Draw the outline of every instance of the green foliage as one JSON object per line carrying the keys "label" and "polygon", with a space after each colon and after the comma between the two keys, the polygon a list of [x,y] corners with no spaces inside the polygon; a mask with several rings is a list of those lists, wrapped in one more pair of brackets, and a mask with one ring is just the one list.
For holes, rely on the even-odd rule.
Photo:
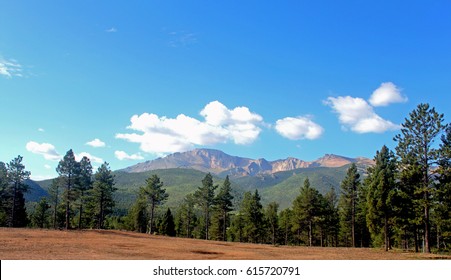
{"label": "green foliage", "polygon": [[158,232],[163,235],[172,236],[172,237],[177,235],[176,234],[174,219],[172,214],[169,207],[159,223],[159,228]]}
{"label": "green foliage", "polygon": [[233,204],[232,202],[233,198],[231,184],[228,176],[227,176],[218,193],[215,199],[215,203],[213,219],[212,223],[213,225],[212,230],[212,234],[216,240],[220,240],[225,241],[227,240],[227,236],[226,231],[230,223],[229,213],[233,210]]}
{"label": "green foliage", "polygon": [[64,187],[63,199],[65,206],[65,228],[68,229],[71,227],[71,206],[75,199],[75,193],[74,188],[77,181],[80,170],[80,164],[75,160],[75,156],[71,148],[59,163],[56,169],[57,173],[59,174],[61,183]]}
{"label": "green foliage", "polygon": [[244,224],[242,230],[242,234],[241,239],[246,242],[259,243],[263,243],[265,239],[264,232],[264,220],[263,207],[261,203],[261,198],[257,189],[253,194],[249,192],[245,192],[243,200],[241,204],[240,211],[242,215],[242,220]]}
{"label": "green foliage", "polygon": [[316,224],[320,219],[323,213],[322,197],[319,192],[315,189],[310,187],[310,182],[307,178],[304,182],[304,186],[300,189],[300,193],[293,202],[293,229],[298,233],[299,243],[301,240],[301,234],[303,231],[303,229],[307,229],[307,235],[308,239],[306,243],[310,246],[313,246],[313,231]]}
{"label": "green foliage", "polygon": [[24,227],[27,225],[28,221],[25,205],[24,193],[27,192],[28,188],[24,181],[28,180],[31,173],[25,170],[25,167],[22,163],[23,157],[19,155],[7,164],[7,183],[9,184],[6,189],[6,196],[10,198],[7,199],[5,204],[10,207],[10,211],[6,212],[8,217],[7,224],[12,227]]}
{"label": "green foliage", "polygon": [[416,109],[411,112],[402,125],[401,132],[394,139],[398,144],[396,148],[397,155],[402,163],[402,169],[407,169],[419,167],[421,171],[421,183],[416,186],[415,192],[421,195],[417,202],[422,206],[425,247],[427,252],[431,252],[431,239],[430,214],[434,191],[433,187],[432,168],[438,158],[440,151],[433,146],[435,140],[446,127],[443,123],[444,121],[443,114],[436,113],[435,108],[431,108],[429,104],[419,104]]}
{"label": "green foliage", "polygon": [[46,199],[47,198],[42,198],[41,200],[36,207],[33,214],[32,213],[31,220],[32,224],[34,227],[43,228],[48,228],[50,225],[50,215],[49,208],[51,207],[48,203]]}
{"label": "green foliage", "polygon": [[216,203],[215,194],[215,190],[218,186],[213,184],[213,177],[209,172],[202,181],[202,186],[198,188],[194,194],[195,199],[197,204],[201,209],[203,213],[205,230],[205,239],[208,241],[209,237],[210,217],[212,208]]}
{"label": "green foliage", "polygon": [[163,187],[163,183],[158,176],[154,174],[146,180],[146,185],[140,189],[140,196],[146,200],[149,206],[150,211],[149,224],[149,232],[151,235],[154,231],[154,224],[153,226],[155,215],[155,208],[160,205],[164,203],[168,198],[168,194],[166,194],[166,190],[161,187]]}
{"label": "green foliage", "polygon": [[341,233],[341,237],[343,245],[348,246],[356,247],[356,219],[357,211],[358,195],[358,191],[360,184],[360,176],[354,163],[349,168],[346,176],[341,183],[341,195],[339,201]]}
{"label": "green foliage", "polygon": [[114,202],[113,195],[116,190],[114,186],[115,182],[114,179],[114,175],[110,169],[109,164],[105,162],[98,169],[94,176],[95,180],[93,186],[90,203],[91,212],[94,216],[94,221],[97,228],[104,228],[104,223],[105,219],[108,214],[112,213]]}
{"label": "green foliage", "polygon": [[279,205],[275,202],[271,202],[266,208],[264,212],[265,216],[266,224],[268,225],[269,231],[271,235],[271,244],[275,245],[276,244],[280,234],[279,231],[279,218],[278,213]]}
{"label": "green foliage", "polygon": [[378,241],[382,240],[387,252],[391,247],[391,240],[394,211],[393,209],[393,205],[395,201],[396,189],[396,162],[394,154],[384,145],[380,151],[377,151],[375,158],[375,166],[368,169],[368,176],[365,181],[365,185],[367,189],[366,204],[367,210],[366,219],[369,231],[370,231],[374,246],[380,245]]}

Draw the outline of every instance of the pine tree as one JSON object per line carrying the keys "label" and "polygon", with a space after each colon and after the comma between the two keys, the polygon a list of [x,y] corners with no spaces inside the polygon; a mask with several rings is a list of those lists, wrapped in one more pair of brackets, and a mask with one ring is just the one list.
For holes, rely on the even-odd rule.
{"label": "pine tree", "polygon": [[216,220],[218,228],[220,231],[222,242],[227,240],[226,230],[228,226],[230,221],[229,216],[230,211],[232,211],[233,203],[232,205],[233,196],[231,193],[232,189],[231,188],[231,184],[227,175],[223,184],[219,190],[219,192],[215,199],[216,203],[216,210],[218,213]]}
{"label": "pine tree", "polygon": [[156,207],[164,203],[168,199],[168,194],[166,194],[166,190],[162,188],[164,184],[157,175],[153,175],[146,180],[146,186],[141,188],[140,191],[143,197],[148,201],[150,212],[149,226],[148,227],[149,234],[153,234],[154,230],[154,226],[153,225],[155,217],[155,211]]}
{"label": "pine tree", "polygon": [[59,163],[56,170],[60,177],[61,182],[65,189],[63,199],[65,206],[65,226],[66,230],[70,228],[71,210],[71,205],[75,198],[74,188],[77,182],[80,171],[80,164],[76,161],[75,156],[71,148]]}
{"label": "pine tree", "polygon": [[202,209],[204,216],[205,235],[205,239],[208,240],[209,238],[209,234],[210,218],[212,207],[216,204],[215,195],[215,190],[218,186],[213,184],[213,180],[212,176],[209,172],[202,181],[202,186],[198,188],[194,194],[196,201],[197,205]]}
{"label": "pine tree", "polygon": [[138,195],[138,196],[135,202],[130,209],[128,216],[131,225],[130,225],[132,229],[141,233],[146,233],[149,219],[148,214],[147,205],[147,201],[146,196],[145,198],[142,192]]}
{"label": "pine tree", "polygon": [[184,199],[177,213],[177,218],[178,220],[176,224],[177,228],[178,226],[177,231],[180,236],[184,236],[189,238],[193,238],[193,232],[197,222],[197,219],[195,211],[195,207],[196,201],[193,194],[188,194]]}
{"label": "pine tree", "polygon": [[275,202],[272,202],[266,207],[265,212],[265,217],[269,227],[271,234],[271,242],[274,246],[276,244],[278,237],[279,228],[278,226],[279,222],[279,218],[278,214],[279,204]]}
{"label": "pine tree", "polygon": [[[429,253],[431,252],[430,235],[430,212],[432,203],[433,183],[431,167],[433,167],[438,159],[439,151],[432,146],[437,136],[445,129],[443,115],[436,112],[434,108],[430,108],[429,104],[419,104],[416,109],[409,114],[410,119],[405,119],[401,129],[401,134],[396,135],[394,139],[398,144],[396,148],[397,155],[400,157],[402,162],[406,162],[406,158],[409,158],[420,166],[422,175],[421,184],[415,192],[421,193],[422,198],[420,202],[423,209],[423,218],[424,232],[425,250]],[[402,168],[409,168],[409,166],[405,166]]]}
{"label": "pine tree", "polygon": [[47,202],[46,198],[45,197],[40,200],[40,201],[36,207],[34,212],[31,218],[33,226],[40,228],[48,227],[49,223],[49,211],[50,206]]}
{"label": "pine tree", "polygon": [[0,162],[0,226],[6,226],[8,216],[7,214],[9,209],[8,208],[7,201],[9,200],[9,196],[8,191],[7,193],[9,183],[8,182],[8,177],[6,164],[2,162]]}
{"label": "pine tree", "polygon": [[114,204],[113,193],[117,190],[114,186],[115,183],[114,176],[111,171],[107,162],[104,162],[98,169],[94,176],[95,180],[94,181],[92,192],[92,200],[94,209],[94,213],[97,226],[100,229],[104,228],[104,222],[106,217],[112,210]]}
{"label": "pine tree", "polygon": [[7,164],[7,175],[9,183],[10,193],[12,198],[11,207],[10,217],[9,222],[9,226],[14,227],[22,227],[26,226],[27,222],[27,216],[25,206],[25,201],[23,195],[28,189],[27,185],[25,184],[25,180],[29,179],[31,173],[25,170],[25,167],[22,162],[23,157],[19,155],[18,157],[14,158],[11,162]]}
{"label": "pine tree", "polygon": [[176,236],[175,225],[173,216],[169,208],[168,208],[162,219],[160,224],[160,228],[159,233],[165,235],[173,237]]}
{"label": "pine tree", "polygon": [[244,195],[242,203],[240,212],[242,213],[243,217],[244,226],[243,231],[243,237],[244,241],[255,243],[261,243],[263,240],[263,231],[264,227],[263,212],[263,207],[261,203],[261,198],[257,190],[255,190],[254,195],[247,191]]}
{"label": "pine tree", "polygon": [[307,227],[308,231],[307,233],[308,237],[308,245],[313,247],[313,231],[315,223],[322,214],[321,204],[321,200],[319,192],[315,189],[311,188],[309,179],[307,178],[304,182],[304,186],[300,189],[300,193],[293,202],[293,216],[298,231],[298,237],[301,232],[303,227]]}
{"label": "pine tree", "polygon": [[291,241],[292,237],[291,225],[292,217],[292,210],[288,208],[283,210],[282,210],[279,215],[279,226],[283,234],[283,239],[284,245],[289,245]]}
{"label": "pine tree", "polygon": [[86,194],[92,187],[93,182],[92,181],[92,166],[90,161],[88,157],[83,157],[79,164],[80,167],[78,177],[77,183],[75,187],[76,192],[78,192],[79,214],[78,228],[81,229],[83,226],[83,206],[85,203],[86,198]]}
{"label": "pine tree", "polygon": [[60,193],[60,181],[61,177],[56,177],[58,178],[53,179],[51,184],[48,190],[49,196],[49,201],[51,204],[52,209],[53,207],[53,213],[52,224],[54,229],[58,229],[58,210],[60,199],[61,194]]}
{"label": "pine tree", "polygon": [[395,178],[396,172],[396,162],[394,154],[384,145],[380,151],[377,151],[374,161],[376,166],[368,168],[368,176],[365,181],[365,185],[367,188],[367,206],[368,212],[366,216],[367,223],[373,240],[378,240],[382,234],[384,237],[385,250],[388,251],[391,247],[391,221],[394,214],[392,208],[393,203],[391,201],[395,194],[396,186]]}
{"label": "pine tree", "polygon": [[335,187],[332,187],[329,192],[328,191],[324,197],[325,206],[324,207],[324,228],[325,234],[326,246],[338,246],[339,225],[340,223],[338,208],[338,197],[335,191]]}
{"label": "pine tree", "polygon": [[356,248],[356,217],[357,213],[358,193],[358,189],[360,185],[360,175],[357,171],[357,166],[353,163],[347,172],[347,175],[341,183],[341,194],[339,202],[340,210],[340,215],[341,231],[345,241],[345,245],[348,245],[348,236],[352,237],[351,238],[351,246]]}
{"label": "pine tree", "polygon": [[435,212],[435,218],[437,226],[437,246],[440,251],[443,244],[445,250],[451,246],[451,126],[447,126],[446,133],[441,138],[439,167],[438,171],[439,177],[439,182],[437,188],[437,208]]}

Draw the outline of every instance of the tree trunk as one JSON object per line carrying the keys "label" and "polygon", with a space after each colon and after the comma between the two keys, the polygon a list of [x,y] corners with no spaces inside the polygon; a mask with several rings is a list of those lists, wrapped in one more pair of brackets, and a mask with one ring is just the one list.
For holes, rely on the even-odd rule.
{"label": "tree trunk", "polygon": [[227,241],[226,234],[226,227],[227,223],[226,225],[227,219],[227,212],[225,211],[223,211],[223,241]]}
{"label": "tree trunk", "polygon": [[16,206],[17,188],[17,182],[15,182],[14,185],[13,196],[12,211],[11,216],[10,227],[14,227],[15,226],[15,222],[16,216],[15,218]]}
{"label": "tree trunk", "polygon": [[153,234],[153,226],[154,216],[155,204],[152,200],[151,205],[150,217],[149,226],[149,234]]}
{"label": "tree trunk", "polygon": [[78,229],[81,230],[82,226],[82,219],[83,203],[83,192],[82,190],[81,197],[81,201],[79,211],[79,220]]}
{"label": "tree trunk", "polygon": [[389,246],[388,229],[388,219],[387,214],[385,214],[384,221],[384,231],[385,247],[385,251],[388,251],[389,250]]}
{"label": "tree trunk", "polygon": [[311,247],[313,242],[312,241],[313,239],[312,234],[313,236],[312,231],[312,221],[309,221],[309,246]]}
{"label": "tree trunk", "polygon": [[425,222],[424,220],[425,227],[425,231],[424,235],[425,241],[425,248],[427,253],[429,253],[431,252],[430,247],[430,241],[429,243],[430,238],[430,234],[429,215],[429,207],[428,203],[429,203],[427,199],[428,199],[428,193],[426,190],[425,195],[426,204],[424,208],[425,214],[424,212],[425,218]]}
{"label": "tree trunk", "polygon": [[416,225],[415,224],[414,233],[415,248],[415,252],[418,253],[419,251],[419,246],[418,233],[418,229]]}

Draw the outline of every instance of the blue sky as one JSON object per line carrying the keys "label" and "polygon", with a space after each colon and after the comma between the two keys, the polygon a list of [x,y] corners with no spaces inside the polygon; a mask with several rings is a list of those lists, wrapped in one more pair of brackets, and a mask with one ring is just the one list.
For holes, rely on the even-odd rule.
{"label": "blue sky", "polygon": [[272,160],[291,156],[311,161],[328,153],[352,157],[362,156],[371,157],[385,144],[394,149],[393,136],[399,133],[399,126],[418,103],[431,103],[449,122],[451,81],[451,1],[297,1],[179,1],[3,1],[0,5],[0,161],[8,162],[17,155],[22,155],[27,168],[35,179],[53,177],[59,160],[71,147],[78,156],[88,155],[96,168],[106,160],[114,170],[174,152],[206,147],[220,149],[233,155]]}

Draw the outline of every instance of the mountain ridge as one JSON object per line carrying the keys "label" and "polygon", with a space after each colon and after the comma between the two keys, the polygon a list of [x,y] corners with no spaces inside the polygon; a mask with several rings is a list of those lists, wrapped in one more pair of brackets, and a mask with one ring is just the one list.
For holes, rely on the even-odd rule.
{"label": "mountain ridge", "polygon": [[189,168],[204,172],[208,172],[219,175],[228,175],[234,178],[249,176],[256,176],[264,174],[271,174],[305,168],[318,167],[341,167],[349,164],[354,163],[364,166],[369,166],[373,164],[373,161],[364,157],[351,158],[332,154],[327,154],[317,160],[311,161],[306,161],[292,157],[270,161],[263,158],[255,159],[229,155],[219,150],[211,149],[195,149],[190,151],[174,153],[167,156],[136,164],[123,169],[121,171],[132,173],[136,173],[154,170],[177,168]]}

